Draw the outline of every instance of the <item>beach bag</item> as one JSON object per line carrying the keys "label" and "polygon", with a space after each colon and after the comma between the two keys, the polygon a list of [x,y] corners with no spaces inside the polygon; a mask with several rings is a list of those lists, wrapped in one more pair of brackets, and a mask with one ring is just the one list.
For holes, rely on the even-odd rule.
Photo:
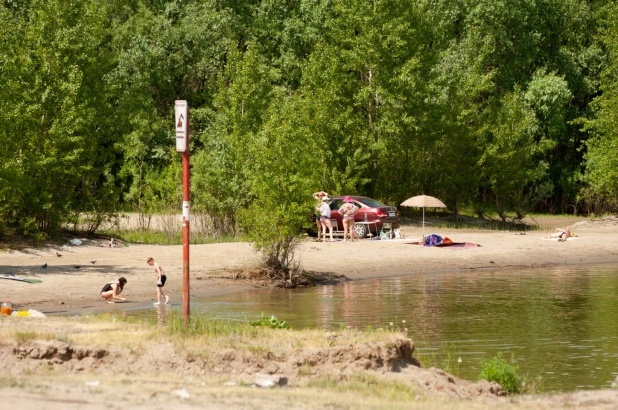
{"label": "beach bag", "polygon": [[442,244],[442,237],[436,234],[432,234],[425,237],[424,246],[431,246],[438,245]]}

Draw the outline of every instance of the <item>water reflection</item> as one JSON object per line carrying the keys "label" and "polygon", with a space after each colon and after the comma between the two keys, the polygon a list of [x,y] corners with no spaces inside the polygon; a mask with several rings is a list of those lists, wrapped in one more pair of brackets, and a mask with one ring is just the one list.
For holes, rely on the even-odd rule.
{"label": "water reflection", "polygon": [[167,319],[170,311],[170,309],[168,305],[155,305],[154,307],[156,312],[157,322],[159,325],[163,325],[167,323]]}
{"label": "water reflection", "polygon": [[297,290],[260,290],[191,302],[194,306],[213,316],[229,320],[256,320],[263,314],[276,316],[298,327],[338,328],[341,324],[359,328],[370,326],[374,328],[388,327],[390,321],[402,328],[403,319],[422,355],[435,354],[438,363],[444,355],[445,345],[454,357],[462,356],[461,377],[476,380],[482,362],[503,351],[506,358],[514,357],[523,372],[533,377],[541,375],[546,390],[566,390],[608,387],[618,372],[618,327],[614,325],[618,309],[618,276],[614,267],[598,267],[499,271],[470,271],[454,273],[435,273],[343,283],[339,285]]}

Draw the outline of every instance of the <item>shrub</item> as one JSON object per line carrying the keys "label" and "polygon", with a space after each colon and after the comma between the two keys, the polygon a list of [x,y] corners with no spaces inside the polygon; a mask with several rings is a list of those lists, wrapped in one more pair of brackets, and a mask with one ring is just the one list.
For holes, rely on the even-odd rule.
{"label": "shrub", "polygon": [[498,353],[497,357],[492,358],[491,360],[482,362],[482,369],[478,378],[479,380],[483,379],[489,381],[494,381],[498,383],[502,386],[504,392],[508,394],[514,394],[519,392],[522,382],[522,378],[519,372],[519,366],[509,364],[506,360],[502,358],[502,354]]}

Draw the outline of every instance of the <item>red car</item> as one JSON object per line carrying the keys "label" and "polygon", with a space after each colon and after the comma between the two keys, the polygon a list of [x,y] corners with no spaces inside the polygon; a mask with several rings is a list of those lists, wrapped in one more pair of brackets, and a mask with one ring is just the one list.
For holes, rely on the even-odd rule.
{"label": "red car", "polygon": [[[365,237],[371,231],[374,235],[384,228],[384,224],[390,224],[390,229],[396,229],[400,227],[399,213],[396,207],[386,205],[378,201],[368,197],[360,196],[349,196],[353,203],[359,210],[355,217],[355,223],[354,228],[358,236],[361,238]],[[330,207],[332,211],[331,219],[337,221],[337,227],[333,225],[334,231],[343,232],[342,216],[338,212],[339,208],[343,205],[345,196],[336,196],[331,198]]]}

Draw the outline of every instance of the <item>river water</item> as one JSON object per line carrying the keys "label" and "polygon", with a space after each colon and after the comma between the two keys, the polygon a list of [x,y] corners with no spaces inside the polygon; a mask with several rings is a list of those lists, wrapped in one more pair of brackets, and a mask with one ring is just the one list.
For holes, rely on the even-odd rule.
{"label": "river water", "polygon": [[488,360],[501,352],[504,358],[518,365],[522,374],[541,391],[569,391],[583,389],[609,388],[618,373],[618,267],[592,266],[518,270],[469,271],[417,274],[408,276],[346,282],[338,285],[294,290],[264,289],[193,301],[191,310],[226,320],[256,320],[263,314],[287,321],[295,327],[336,329],[343,325],[363,329],[406,329],[418,348],[415,354],[427,368],[433,364],[467,380],[476,380],[483,360]]}

